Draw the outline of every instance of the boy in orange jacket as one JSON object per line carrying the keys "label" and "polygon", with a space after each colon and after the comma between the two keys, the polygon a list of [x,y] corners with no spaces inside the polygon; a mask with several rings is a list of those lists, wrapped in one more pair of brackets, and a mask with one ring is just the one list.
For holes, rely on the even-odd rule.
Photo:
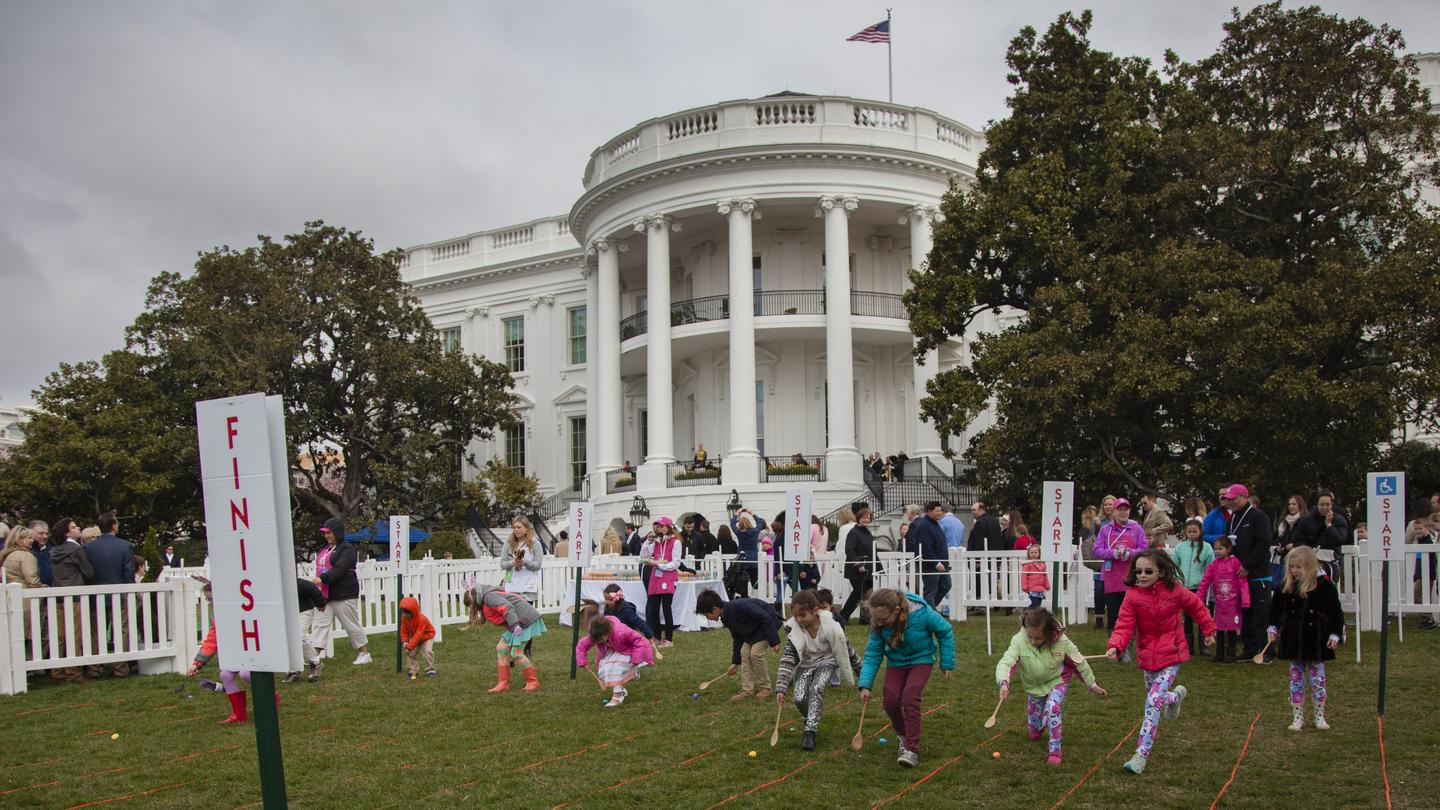
{"label": "boy in orange jacket", "polygon": [[416,598],[406,596],[400,600],[399,607],[401,616],[400,627],[401,640],[406,652],[408,667],[408,676],[411,681],[417,679],[418,673],[417,653],[423,654],[426,678],[432,678],[436,675],[435,660],[433,647],[434,643],[435,631],[433,624],[420,610]]}

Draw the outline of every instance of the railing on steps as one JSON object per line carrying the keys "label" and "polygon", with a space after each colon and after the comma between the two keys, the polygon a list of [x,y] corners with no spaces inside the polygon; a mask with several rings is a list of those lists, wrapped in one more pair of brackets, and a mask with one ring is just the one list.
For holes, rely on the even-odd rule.
{"label": "railing on steps", "polygon": [[581,499],[581,495],[579,491],[573,488],[567,488],[547,496],[541,503],[536,512],[546,521],[551,520],[566,514],[570,504]]}

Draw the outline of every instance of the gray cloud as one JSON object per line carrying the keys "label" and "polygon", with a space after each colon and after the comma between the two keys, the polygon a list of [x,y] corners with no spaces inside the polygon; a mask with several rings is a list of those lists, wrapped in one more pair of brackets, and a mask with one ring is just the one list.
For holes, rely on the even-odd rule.
{"label": "gray cloud", "polygon": [[[315,218],[367,231],[382,248],[421,242],[566,211],[581,190],[579,178],[591,150],[640,120],[723,99],[753,97],[784,89],[885,98],[885,47],[844,42],[846,37],[882,17],[883,6],[846,0],[691,2],[401,3],[384,2],[234,3],[179,0],[124,4],[84,0],[64,3],[8,2],[0,10],[0,302],[36,328],[10,330],[0,341],[0,400],[22,402],[59,362],[95,358],[119,345],[155,272],[188,269],[197,253],[219,244],[250,245],[257,233],[284,234]],[[1023,24],[1045,27],[1069,5],[1059,3],[895,2],[895,100],[928,107],[976,126],[1006,114],[1005,47]],[[1149,3],[1094,1],[1098,47],[1158,59],[1167,46],[1192,59],[1212,51],[1232,1]],[[1327,9],[1409,29],[1418,51],[1440,47],[1418,38],[1434,23],[1429,1],[1346,2],[1325,3]]]}

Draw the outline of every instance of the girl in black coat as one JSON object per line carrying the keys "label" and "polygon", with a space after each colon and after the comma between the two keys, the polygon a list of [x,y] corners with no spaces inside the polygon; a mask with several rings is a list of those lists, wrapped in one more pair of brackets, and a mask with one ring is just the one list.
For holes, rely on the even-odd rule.
{"label": "girl in black coat", "polygon": [[1278,640],[1278,656],[1290,660],[1290,696],[1294,718],[1289,730],[1300,731],[1303,727],[1306,678],[1308,674],[1314,711],[1315,728],[1329,730],[1324,714],[1327,693],[1324,661],[1333,659],[1344,632],[1344,617],[1336,588],[1328,577],[1321,576],[1319,563],[1313,549],[1308,546],[1296,546],[1286,556],[1286,573],[1283,585],[1270,602],[1268,636],[1271,642]]}

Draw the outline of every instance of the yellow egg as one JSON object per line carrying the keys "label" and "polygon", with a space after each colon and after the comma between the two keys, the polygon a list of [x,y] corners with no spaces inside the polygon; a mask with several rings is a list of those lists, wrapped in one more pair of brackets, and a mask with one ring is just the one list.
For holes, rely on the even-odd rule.
{"label": "yellow egg", "polygon": [[109,738],[113,741],[116,741],[120,739],[120,737],[119,733],[112,733],[111,737]]}

